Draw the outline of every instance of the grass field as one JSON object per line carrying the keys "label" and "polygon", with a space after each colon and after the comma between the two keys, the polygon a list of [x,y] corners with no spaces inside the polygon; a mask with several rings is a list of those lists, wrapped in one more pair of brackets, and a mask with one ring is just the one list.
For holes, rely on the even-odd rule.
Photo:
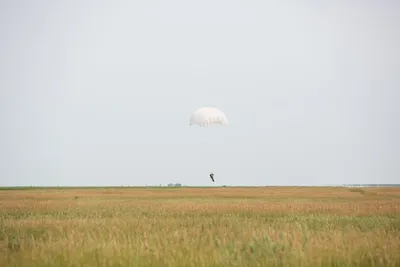
{"label": "grass field", "polygon": [[242,266],[386,266],[400,266],[400,188],[394,188],[264,187],[244,188],[106,188],[48,189],[0,190],[0,266],[52,266]]}

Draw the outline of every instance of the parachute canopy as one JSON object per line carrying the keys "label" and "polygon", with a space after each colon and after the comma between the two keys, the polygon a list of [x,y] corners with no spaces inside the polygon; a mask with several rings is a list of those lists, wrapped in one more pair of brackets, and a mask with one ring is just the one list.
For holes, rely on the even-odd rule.
{"label": "parachute canopy", "polygon": [[213,125],[219,124],[223,124],[224,125],[228,124],[228,121],[224,113],[218,109],[213,107],[204,107],[197,110],[191,115],[189,124],[190,126],[194,124],[195,124],[201,127],[209,127]]}

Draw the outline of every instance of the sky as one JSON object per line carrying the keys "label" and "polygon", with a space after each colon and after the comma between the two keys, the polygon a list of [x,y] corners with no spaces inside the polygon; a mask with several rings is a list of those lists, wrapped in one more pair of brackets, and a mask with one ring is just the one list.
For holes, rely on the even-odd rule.
{"label": "sky", "polygon": [[[349,183],[400,183],[399,101],[400,97],[400,2],[385,0],[322,1],[208,0],[198,1],[172,0],[168,1],[10,0],[0,0],[0,186],[96,186],[163,185],[174,183],[196,186],[232,185],[327,185]],[[219,125],[206,129],[189,125],[189,116],[203,106],[213,106],[224,112],[230,125]],[[216,184],[207,175],[214,171]]]}

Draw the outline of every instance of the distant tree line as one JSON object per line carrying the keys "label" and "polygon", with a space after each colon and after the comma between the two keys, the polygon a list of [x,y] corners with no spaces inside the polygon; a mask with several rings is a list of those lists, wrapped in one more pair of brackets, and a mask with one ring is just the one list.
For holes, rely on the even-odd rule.
{"label": "distant tree line", "polygon": [[174,183],[176,184],[170,183],[169,182],[168,187],[181,187],[183,186],[179,183]]}
{"label": "distant tree line", "polygon": [[350,187],[399,187],[400,185],[400,184],[346,184],[343,186]]}

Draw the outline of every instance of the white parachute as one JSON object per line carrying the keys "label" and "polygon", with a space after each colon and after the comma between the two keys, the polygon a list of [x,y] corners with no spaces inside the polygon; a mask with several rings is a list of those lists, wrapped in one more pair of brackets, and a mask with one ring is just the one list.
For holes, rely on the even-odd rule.
{"label": "white parachute", "polygon": [[204,107],[197,110],[191,115],[189,125],[197,125],[201,127],[210,127],[213,125],[221,124],[223,125],[227,125],[228,121],[224,113],[218,109],[213,107]]}

